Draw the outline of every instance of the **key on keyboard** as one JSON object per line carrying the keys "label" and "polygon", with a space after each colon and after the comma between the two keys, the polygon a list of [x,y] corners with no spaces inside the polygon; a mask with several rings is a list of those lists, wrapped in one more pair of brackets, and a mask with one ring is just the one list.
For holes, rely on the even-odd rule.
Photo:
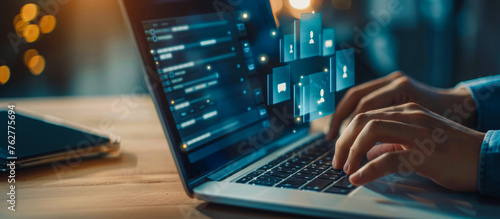
{"label": "key on keyboard", "polygon": [[290,188],[297,189],[298,188],[307,182],[307,180],[294,178],[295,177],[290,177],[281,183],[276,186],[279,187],[286,188]]}
{"label": "key on keyboard", "polygon": [[320,191],[333,182],[334,181],[328,180],[320,179],[316,179],[310,182],[306,185],[305,185],[303,189],[306,190]]}

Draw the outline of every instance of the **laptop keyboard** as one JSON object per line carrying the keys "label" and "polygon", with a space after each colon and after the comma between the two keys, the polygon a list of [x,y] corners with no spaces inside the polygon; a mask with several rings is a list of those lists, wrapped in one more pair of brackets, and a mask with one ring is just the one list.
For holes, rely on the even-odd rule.
{"label": "laptop keyboard", "polygon": [[238,179],[235,183],[239,183],[263,186],[284,188],[341,194],[348,194],[351,190],[355,188],[349,181],[348,176],[341,170],[337,170],[333,169],[331,164],[334,151],[333,143],[329,142],[325,139],[321,138],[308,143],[289,152],[260,167],[256,170]]}

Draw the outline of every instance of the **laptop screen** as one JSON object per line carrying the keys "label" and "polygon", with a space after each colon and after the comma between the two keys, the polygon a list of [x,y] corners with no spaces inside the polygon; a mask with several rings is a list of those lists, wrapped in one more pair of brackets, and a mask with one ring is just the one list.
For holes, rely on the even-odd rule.
{"label": "laptop screen", "polygon": [[160,0],[140,1],[124,0],[125,12],[130,22],[153,94],[161,118],[174,156],[184,181],[189,184],[235,160],[264,147],[280,137],[298,128],[293,115],[293,107],[281,103],[268,108],[266,93],[266,75],[279,65],[279,39],[274,19],[268,1],[214,1]]}
{"label": "laptop screen", "polygon": [[253,133],[269,126],[268,117],[262,89],[259,83],[251,84],[250,77],[256,74],[255,64],[244,21],[249,18],[248,12],[240,11],[235,12],[213,13],[180,17],[143,21],[143,27],[147,37],[151,54],[155,62],[156,69],[160,77],[164,93],[182,142],[182,150],[186,151],[190,162],[196,162],[229,145],[241,140],[242,134],[222,142],[208,143],[234,132]]}

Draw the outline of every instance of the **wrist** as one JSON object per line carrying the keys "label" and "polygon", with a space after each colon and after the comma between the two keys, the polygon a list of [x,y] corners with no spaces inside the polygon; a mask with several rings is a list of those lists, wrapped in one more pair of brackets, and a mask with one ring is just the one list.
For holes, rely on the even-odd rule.
{"label": "wrist", "polygon": [[439,103],[442,104],[444,109],[443,116],[454,121],[470,128],[477,128],[477,108],[474,100],[470,92],[466,87],[458,86],[450,89],[442,90],[442,101]]}

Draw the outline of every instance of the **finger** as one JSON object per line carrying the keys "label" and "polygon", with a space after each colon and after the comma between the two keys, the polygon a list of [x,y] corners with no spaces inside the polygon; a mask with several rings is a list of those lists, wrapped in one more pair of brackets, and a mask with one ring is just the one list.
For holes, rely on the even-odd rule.
{"label": "finger", "polygon": [[404,149],[403,148],[401,145],[397,144],[385,143],[381,143],[383,144],[376,145],[367,152],[367,159],[369,160],[373,160],[383,154],[396,151],[400,151]]}
{"label": "finger", "polygon": [[330,140],[333,140],[338,134],[339,128],[341,123],[344,119],[348,117],[355,108],[361,98],[375,90],[388,84],[393,80],[403,75],[400,71],[389,74],[388,76],[371,81],[357,86],[347,91],[347,92],[338,104],[335,112],[332,118],[330,130],[326,137]]}
{"label": "finger", "polygon": [[424,127],[432,127],[435,123],[435,118],[430,120],[426,118],[433,118],[426,112],[422,111],[420,106],[417,104],[409,103],[405,104],[371,111],[364,113],[358,114],[349,124],[343,134],[337,139],[334,156],[332,164],[335,169],[342,169],[348,157],[349,151],[360,133],[369,121],[374,120],[389,120],[402,122],[404,123],[416,125]]}
{"label": "finger", "polygon": [[401,144],[406,149],[412,148],[414,139],[420,139],[428,133],[426,128],[419,126],[395,121],[385,120],[370,120],[357,137],[349,151],[347,160],[343,170],[348,174],[352,174],[358,169],[363,156],[365,154],[378,142]]}
{"label": "finger", "polygon": [[358,186],[363,185],[381,177],[386,176],[399,171],[403,172],[412,171],[416,171],[416,168],[419,168],[419,166],[411,166],[403,168],[401,166],[402,162],[407,161],[412,151],[411,149],[407,151],[399,151],[387,153],[367,163],[367,164],[350,176],[350,182],[354,185]]}
{"label": "finger", "polygon": [[351,115],[354,116],[360,113],[366,112],[371,110],[383,108],[400,104],[413,101],[409,96],[407,92],[403,91],[408,87],[409,79],[405,77],[406,78],[399,78],[393,81],[387,85],[367,95],[361,99],[359,103],[354,110]]}

